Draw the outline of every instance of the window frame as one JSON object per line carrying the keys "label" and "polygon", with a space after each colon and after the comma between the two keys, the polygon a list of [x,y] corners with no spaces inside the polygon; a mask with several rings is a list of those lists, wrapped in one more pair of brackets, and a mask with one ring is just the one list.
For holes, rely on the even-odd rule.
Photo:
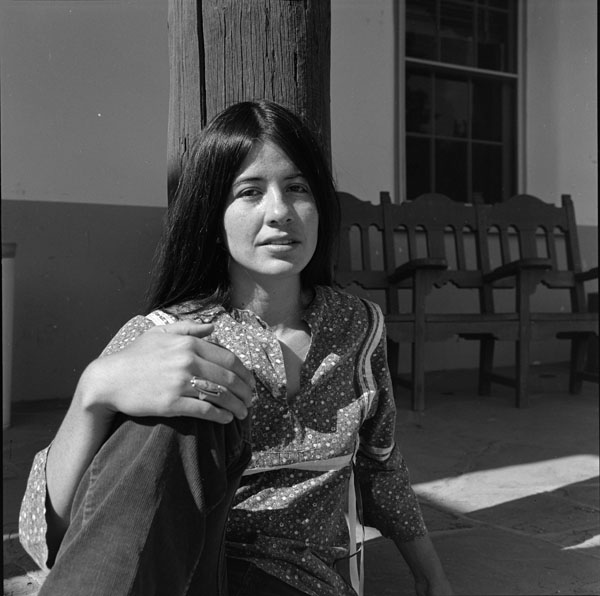
{"label": "window frame", "polygon": [[[394,49],[397,82],[395,86],[397,123],[395,130],[394,148],[396,169],[394,195],[396,201],[401,202],[410,199],[407,195],[406,124],[406,69],[408,65],[429,68],[437,72],[462,73],[467,76],[484,77],[491,77],[495,80],[513,80],[515,86],[513,144],[516,154],[512,160],[514,170],[515,193],[526,186],[524,161],[525,133],[525,114],[524,79],[525,75],[524,42],[526,9],[524,0],[516,0],[516,19],[514,35],[515,41],[515,72],[499,71],[406,56],[406,0],[399,0],[394,5],[395,44]],[[503,151],[509,151],[504,146]],[[472,189],[468,189],[469,196]]]}

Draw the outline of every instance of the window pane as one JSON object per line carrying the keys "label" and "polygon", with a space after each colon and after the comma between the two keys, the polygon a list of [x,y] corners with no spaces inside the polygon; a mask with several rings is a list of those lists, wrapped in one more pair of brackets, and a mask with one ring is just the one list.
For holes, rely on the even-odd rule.
{"label": "window pane", "polygon": [[511,0],[488,0],[487,2],[490,7],[491,7],[509,10],[510,6]]}
{"label": "window pane", "polygon": [[481,68],[504,71],[509,71],[507,44],[509,39],[508,32],[508,14],[501,12],[483,10],[479,12],[478,27],[478,57],[477,66]]}
{"label": "window pane", "polygon": [[436,17],[435,0],[408,0],[406,4],[406,55],[408,56],[433,60],[437,59],[436,24]]}
{"label": "window pane", "polygon": [[437,77],[435,87],[435,132],[436,136],[466,137],[468,133],[468,108],[469,90],[468,83],[465,81],[446,79]]}
{"label": "window pane", "polygon": [[436,153],[435,157],[436,161],[435,171],[436,175],[435,186],[435,192],[442,193],[459,202],[466,202],[468,198],[467,191],[467,143],[462,141],[454,141],[436,140]]}
{"label": "window pane", "polygon": [[406,130],[409,132],[415,132],[430,133],[432,128],[431,124],[432,88],[432,78],[430,75],[414,74],[407,74],[406,87]]}
{"label": "window pane", "polygon": [[430,140],[408,136],[406,139],[406,156],[407,178],[407,199],[413,199],[422,194],[432,191],[430,180],[430,165],[431,161],[430,154]]}
{"label": "window pane", "polygon": [[481,193],[485,203],[493,203],[501,201],[505,193],[502,187],[502,148],[497,146],[473,143],[472,149],[473,153],[473,183],[472,187],[473,193]]}
{"label": "window pane", "polygon": [[474,62],[474,11],[472,6],[463,4],[457,4],[450,2],[444,2],[440,7],[440,61],[472,66]]}
{"label": "window pane", "polygon": [[501,73],[516,72],[517,50],[517,33],[516,0],[405,0],[406,32],[405,95],[406,182],[408,198],[412,199],[425,192],[440,192],[457,201],[472,201],[474,193],[480,193],[487,202],[502,201],[515,192],[516,80],[483,72],[477,73],[476,68]]}
{"label": "window pane", "polygon": [[502,83],[491,79],[473,79],[473,126],[472,135],[474,139],[486,140],[501,141],[503,120],[502,99]]}

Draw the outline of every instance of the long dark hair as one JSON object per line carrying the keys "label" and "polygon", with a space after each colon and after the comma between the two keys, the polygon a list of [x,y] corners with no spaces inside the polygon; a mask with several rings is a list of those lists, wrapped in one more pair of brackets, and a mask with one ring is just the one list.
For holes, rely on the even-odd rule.
{"label": "long dark hair", "polygon": [[151,284],[147,299],[148,311],[194,300],[194,311],[217,305],[229,306],[230,284],[228,272],[228,256],[222,239],[222,223],[226,201],[235,177],[244,160],[257,142],[269,141],[281,148],[307,179],[316,203],[319,216],[318,241],[314,255],[301,274],[302,286],[308,288],[318,285],[331,285],[333,257],[339,225],[339,205],[331,174],[321,148],[309,128],[292,112],[273,102],[264,100],[256,102],[243,102],[232,105],[214,118],[199,135],[191,148],[176,191],[167,211],[162,237],[157,250]]}

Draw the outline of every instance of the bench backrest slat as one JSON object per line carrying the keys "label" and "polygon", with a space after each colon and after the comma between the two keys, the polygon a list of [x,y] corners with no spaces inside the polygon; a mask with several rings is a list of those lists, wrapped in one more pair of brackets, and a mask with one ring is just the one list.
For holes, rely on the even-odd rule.
{"label": "bench backrest slat", "polygon": [[[541,281],[549,288],[561,288],[570,290],[572,311],[579,312],[586,309],[583,284],[576,281],[575,274],[582,270],[573,205],[569,196],[563,195],[560,207],[547,203],[530,195],[517,195],[504,202],[491,205],[458,203],[441,194],[424,194],[414,200],[393,204],[388,193],[382,192],[378,206],[345,193],[339,193],[342,215],[341,233],[336,278],[342,287],[354,283],[365,289],[385,292],[387,308],[394,312],[398,307],[397,288],[390,288],[387,278],[396,268],[411,260],[426,258],[445,259],[449,267],[436,278],[436,285],[451,283],[459,287],[479,290],[481,309],[493,313],[493,295],[491,287],[483,283],[483,275],[496,267],[519,259],[548,258],[553,267],[544,273]],[[515,278],[505,278],[494,283],[495,288],[515,288]],[[369,230],[374,230],[381,235],[381,241],[375,245]],[[352,265],[352,255],[360,255],[361,265]],[[411,288],[411,279],[399,283],[398,287]],[[360,230],[359,246],[351,246],[358,241],[352,230]]]}

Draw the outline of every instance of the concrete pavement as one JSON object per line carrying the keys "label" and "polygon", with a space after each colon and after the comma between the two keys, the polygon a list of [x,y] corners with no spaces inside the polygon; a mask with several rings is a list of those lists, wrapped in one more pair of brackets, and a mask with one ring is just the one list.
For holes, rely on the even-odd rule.
{"label": "concrete pavement", "polygon": [[[531,406],[526,409],[514,409],[511,389],[494,387],[493,397],[475,397],[476,372],[432,373],[428,379],[427,411],[420,416],[408,410],[408,402],[400,401],[397,437],[410,468],[414,487],[419,496],[432,538],[456,594],[479,596],[490,595],[600,594],[600,532],[598,416],[598,385],[585,384],[582,396],[572,396],[567,393],[567,371],[563,366],[535,367],[532,377]],[[411,594],[411,579],[389,540],[377,539],[367,545],[367,595],[372,596]]]}
{"label": "concrete pavement", "polygon": [[[493,397],[475,397],[476,375],[475,371],[454,371],[427,375],[427,411],[420,415],[409,410],[407,394],[400,394],[397,438],[408,465],[433,540],[456,594],[479,596],[494,595],[600,594],[600,531],[598,419],[598,385],[585,383],[582,396],[568,395],[565,367],[547,366],[533,368],[530,407],[516,410],[510,389],[494,386]],[[66,401],[16,405],[11,428],[4,433],[4,596],[32,596],[39,588],[39,574],[16,540],[18,508],[33,454],[49,442],[65,412]],[[411,575],[391,542],[379,537],[366,542],[366,596],[413,595]]]}

